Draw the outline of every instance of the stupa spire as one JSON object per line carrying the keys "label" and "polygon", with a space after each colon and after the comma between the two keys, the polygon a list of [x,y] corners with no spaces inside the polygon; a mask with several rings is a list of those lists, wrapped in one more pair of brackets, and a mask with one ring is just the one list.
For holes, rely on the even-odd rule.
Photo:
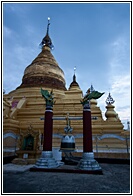
{"label": "stupa spire", "polygon": [[47,46],[51,49],[55,48],[54,47],[52,43],[51,39],[49,35],[49,29],[50,21],[50,17],[48,17],[48,21],[46,34],[44,38],[43,38],[41,43],[40,44],[41,47]]}
{"label": "stupa spire", "polygon": [[73,78],[73,82],[76,82],[76,77],[75,73],[76,71],[76,67],[74,67],[74,73]]}
{"label": "stupa spire", "polygon": [[46,35],[50,34],[49,33],[49,28],[50,22],[50,18],[48,16],[48,22],[47,27],[47,31]]}
{"label": "stupa spire", "polygon": [[76,70],[76,66],[75,65],[74,70],[73,81],[71,83],[69,87],[69,91],[71,88],[75,88],[79,90],[80,89],[79,85],[76,80],[76,75],[75,74]]}

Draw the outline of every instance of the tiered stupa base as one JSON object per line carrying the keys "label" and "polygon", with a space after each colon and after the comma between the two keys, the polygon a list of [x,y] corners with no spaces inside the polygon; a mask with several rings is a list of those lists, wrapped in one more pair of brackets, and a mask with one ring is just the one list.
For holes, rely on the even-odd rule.
{"label": "tiered stupa base", "polygon": [[42,151],[42,155],[40,159],[38,159],[34,167],[35,168],[55,168],[59,167],[59,163],[55,160],[53,156],[52,151]]}
{"label": "tiered stupa base", "polygon": [[95,171],[102,171],[102,170],[98,163],[94,158],[94,153],[92,152],[84,152],[82,158],[79,163],[78,165],[78,169],[84,170]]}

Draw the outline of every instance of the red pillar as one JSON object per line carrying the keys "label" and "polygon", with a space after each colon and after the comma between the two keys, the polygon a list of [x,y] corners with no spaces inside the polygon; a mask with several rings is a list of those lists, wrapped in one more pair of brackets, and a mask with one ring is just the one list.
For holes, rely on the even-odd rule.
{"label": "red pillar", "polygon": [[83,152],[93,152],[92,145],[92,132],[91,117],[91,110],[89,109],[83,109]]}
{"label": "red pillar", "polygon": [[52,116],[53,118],[53,111],[51,110],[47,110],[46,108],[45,114],[44,129],[44,138],[43,151],[52,151],[52,142],[53,128],[53,121]]}

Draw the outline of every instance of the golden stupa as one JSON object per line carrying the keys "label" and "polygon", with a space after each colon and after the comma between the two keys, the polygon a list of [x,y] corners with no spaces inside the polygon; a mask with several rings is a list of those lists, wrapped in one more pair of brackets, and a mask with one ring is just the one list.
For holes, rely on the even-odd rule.
{"label": "golden stupa", "polygon": [[[69,112],[69,116],[76,117],[82,116],[83,112],[82,104],[79,102],[83,97],[83,93],[76,80],[76,75],[74,74],[72,81],[67,91],[65,84],[65,79],[63,70],[59,66],[51,52],[52,42],[49,36],[49,22],[48,20],[47,32],[41,43],[42,45],[42,52],[34,59],[30,65],[26,67],[22,80],[22,84],[15,90],[3,95],[3,154],[6,156],[16,153],[19,158],[29,158],[26,160],[36,160],[40,155],[42,150],[43,142],[44,120],[40,120],[40,117],[44,117],[45,109],[45,103],[40,91],[41,88],[45,89],[49,91],[53,90],[54,97],[56,101],[53,108],[53,113],[54,117],[65,117]],[[95,157],[102,157],[125,158],[129,158],[129,131],[124,131],[122,123],[114,109],[113,100],[109,92],[107,103],[105,116],[106,120],[103,119],[101,110],[97,105],[97,101],[93,99],[91,101],[91,109],[92,117],[97,117],[97,119],[92,119],[93,148]],[[75,142],[77,151],[73,155],[81,155],[83,148],[83,124],[82,120],[71,120],[71,126],[73,130],[72,134],[75,135]],[[64,128],[66,124],[66,120],[55,120],[53,126],[53,149],[60,149],[61,137],[64,133]],[[33,141],[32,146],[26,146],[26,138],[32,135]],[[89,90],[94,90],[92,84]]]}

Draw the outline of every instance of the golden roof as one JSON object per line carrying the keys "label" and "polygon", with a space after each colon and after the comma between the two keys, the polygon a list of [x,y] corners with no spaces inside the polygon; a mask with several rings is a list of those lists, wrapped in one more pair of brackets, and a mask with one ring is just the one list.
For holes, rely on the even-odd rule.
{"label": "golden roof", "polygon": [[60,67],[58,65],[48,46],[44,45],[41,52],[33,61],[30,65],[26,67],[22,81],[22,84],[17,88],[26,87],[41,87],[55,89],[66,90],[65,86],[65,82],[64,73]]}

